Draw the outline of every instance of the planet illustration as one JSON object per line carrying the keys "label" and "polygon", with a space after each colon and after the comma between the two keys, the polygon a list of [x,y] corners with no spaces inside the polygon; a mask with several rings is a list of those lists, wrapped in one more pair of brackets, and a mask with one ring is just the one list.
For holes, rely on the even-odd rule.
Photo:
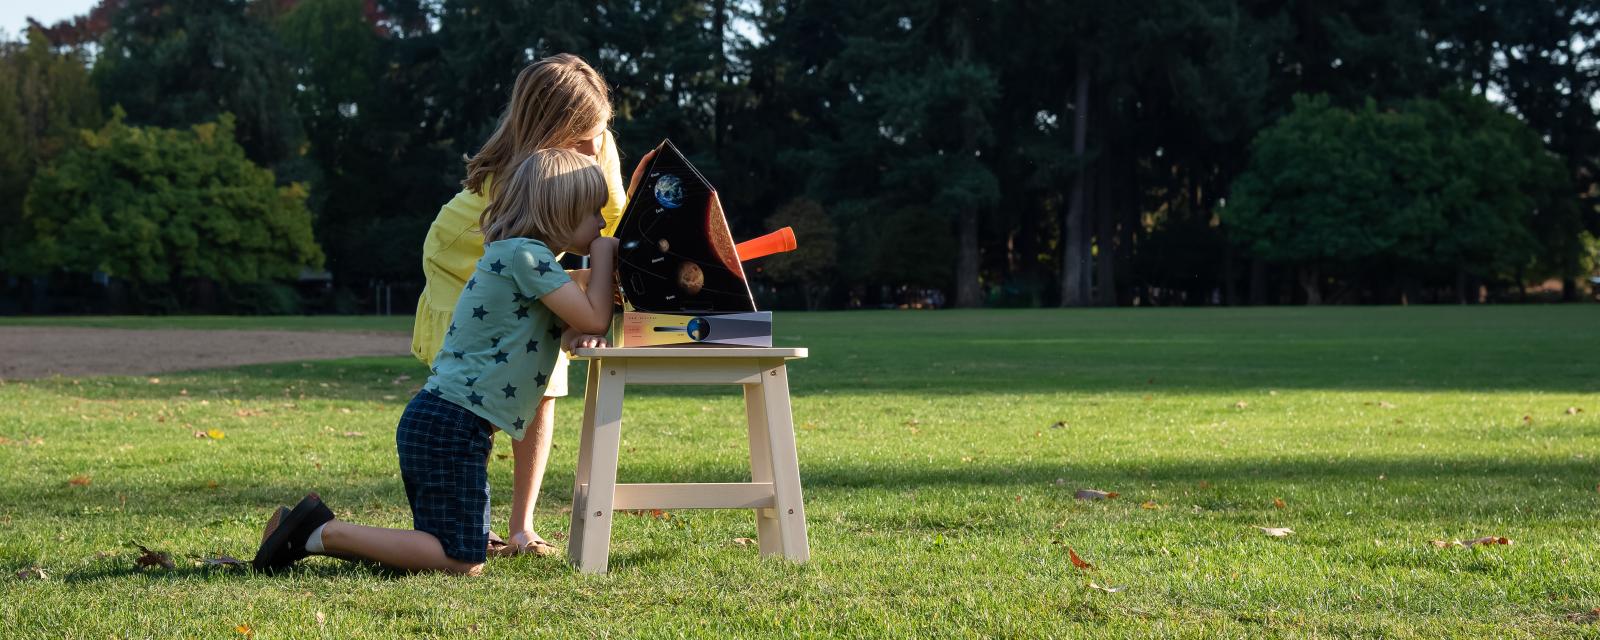
{"label": "planet illustration", "polygon": [[696,295],[703,289],[705,282],[705,274],[697,263],[685,262],[679,266],[677,277],[680,288],[689,295]]}
{"label": "planet illustration", "polygon": [[670,242],[665,238],[663,238],[658,241],[658,246],[661,252],[665,253],[670,251]]}
{"label": "planet illustration", "polygon": [[675,175],[667,174],[659,178],[654,186],[654,194],[657,201],[664,207],[671,209],[680,207],[685,199],[681,181]]}

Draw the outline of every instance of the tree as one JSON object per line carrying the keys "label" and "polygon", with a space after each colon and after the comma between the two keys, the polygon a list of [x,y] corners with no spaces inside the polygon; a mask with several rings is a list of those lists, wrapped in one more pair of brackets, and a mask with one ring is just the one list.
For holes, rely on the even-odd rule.
{"label": "tree", "polygon": [[1541,202],[1559,198],[1565,190],[1559,159],[1543,149],[1534,133],[1521,122],[1479,98],[1452,92],[1437,100],[1413,99],[1383,110],[1371,99],[1360,109],[1335,108],[1327,96],[1295,97],[1295,109],[1256,138],[1249,167],[1237,180],[1223,218],[1249,253],[1262,259],[1295,267],[1308,304],[1320,304],[1324,282],[1331,275],[1378,269],[1406,281],[1453,276],[1457,298],[1465,301],[1468,276],[1493,280],[1518,271],[1533,258],[1537,244],[1528,227]]}
{"label": "tree", "polygon": [[250,4],[242,0],[128,0],[111,17],[111,28],[102,39],[92,75],[107,106],[122,105],[131,124],[179,127],[216,120],[223,111],[235,114],[239,141],[252,161],[286,174],[304,171],[304,167],[284,166],[300,157],[303,134],[293,101],[295,86],[286,64],[287,53],[268,26],[248,13]]}
{"label": "tree", "polygon": [[759,267],[762,274],[775,283],[793,285],[800,288],[807,310],[818,310],[829,291],[837,259],[837,229],[825,210],[816,201],[797,198],[766,219],[766,228],[773,231],[786,227],[793,227],[797,244],[795,251],[778,254],[765,259]]}
{"label": "tree", "polygon": [[27,188],[39,168],[52,160],[75,141],[79,128],[97,128],[101,121],[98,99],[81,55],[72,51],[57,53],[51,50],[41,31],[31,28],[26,43],[0,43],[0,138],[9,141],[0,147],[0,272],[13,270],[5,258],[17,255],[17,233]]}
{"label": "tree", "polygon": [[83,274],[100,271],[142,288],[181,282],[241,284],[296,277],[304,267],[321,267],[323,256],[313,237],[304,186],[296,183],[278,188],[271,172],[252,163],[234,138],[234,119],[225,113],[217,123],[196,125],[187,130],[129,126],[118,109],[110,122],[97,131],[84,133],[81,145],[68,150],[38,174],[28,192],[23,223],[29,236],[23,255],[27,269],[37,274],[58,270]]}

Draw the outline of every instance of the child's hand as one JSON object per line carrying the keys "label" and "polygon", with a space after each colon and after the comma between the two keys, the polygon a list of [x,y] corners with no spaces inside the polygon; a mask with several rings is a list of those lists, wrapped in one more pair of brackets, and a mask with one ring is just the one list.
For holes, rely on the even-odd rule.
{"label": "child's hand", "polygon": [[605,338],[597,335],[587,334],[569,328],[563,332],[562,339],[563,348],[569,352],[582,348],[606,348],[608,344]]}
{"label": "child's hand", "polygon": [[599,236],[594,239],[590,244],[590,257],[591,263],[602,262],[610,263],[616,259],[619,242],[615,237]]}

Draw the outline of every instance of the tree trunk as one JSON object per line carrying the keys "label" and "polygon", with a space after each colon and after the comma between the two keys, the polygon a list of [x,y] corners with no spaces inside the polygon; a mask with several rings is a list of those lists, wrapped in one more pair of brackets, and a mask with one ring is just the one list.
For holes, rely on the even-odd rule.
{"label": "tree trunk", "polygon": [[1067,212],[1062,225],[1063,258],[1062,263],[1062,306],[1087,306],[1087,292],[1084,287],[1086,258],[1083,254],[1083,247],[1087,244],[1085,236],[1085,169],[1082,165],[1085,152],[1088,121],[1089,77],[1089,65],[1086,51],[1080,49],[1077,55],[1075,100],[1073,104],[1074,121],[1073,152],[1080,164],[1073,181]]}
{"label": "tree trunk", "polygon": [[[955,306],[967,308],[980,306],[979,273],[979,232],[978,225],[979,211],[973,207],[967,207],[958,212],[958,250],[956,272]],[[978,131],[982,113],[974,100],[969,98],[962,115],[963,154],[969,158],[976,156]],[[960,60],[967,61],[972,57],[972,45],[970,33],[962,26],[965,22],[957,21],[957,36],[960,48]]]}
{"label": "tree trunk", "polygon": [[1320,270],[1314,266],[1302,266],[1298,272],[1298,280],[1307,297],[1306,305],[1311,306],[1322,305]]}
{"label": "tree trunk", "polygon": [[1266,262],[1259,258],[1252,258],[1250,264],[1249,304],[1256,306],[1266,305],[1268,301],[1268,275]]}
{"label": "tree trunk", "polygon": [[[1096,199],[1097,219],[1095,226],[1096,263],[1095,268],[1095,302],[1097,306],[1111,307],[1116,306],[1115,287],[1115,241],[1116,235],[1115,212],[1118,206],[1119,186],[1120,175],[1113,170],[1120,169],[1120,165],[1107,162],[1100,174],[1098,195]],[[1116,159],[1121,160],[1120,153]]]}

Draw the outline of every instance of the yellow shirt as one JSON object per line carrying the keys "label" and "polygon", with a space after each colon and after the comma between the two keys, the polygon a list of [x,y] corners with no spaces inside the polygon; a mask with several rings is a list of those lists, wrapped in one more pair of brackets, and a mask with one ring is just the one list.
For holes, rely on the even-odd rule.
{"label": "yellow shirt", "polygon": [[[424,241],[422,257],[425,286],[417,305],[411,349],[414,356],[429,366],[442,345],[453,314],[454,307],[479,258],[484,255],[484,242],[477,223],[488,202],[485,196],[464,189],[441,208]],[[607,202],[601,211],[606,224],[603,234],[609,236],[615,232],[626,200],[625,187],[622,183],[620,163],[613,134],[607,131],[598,151],[598,162],[604,173],[609,193]]]}

